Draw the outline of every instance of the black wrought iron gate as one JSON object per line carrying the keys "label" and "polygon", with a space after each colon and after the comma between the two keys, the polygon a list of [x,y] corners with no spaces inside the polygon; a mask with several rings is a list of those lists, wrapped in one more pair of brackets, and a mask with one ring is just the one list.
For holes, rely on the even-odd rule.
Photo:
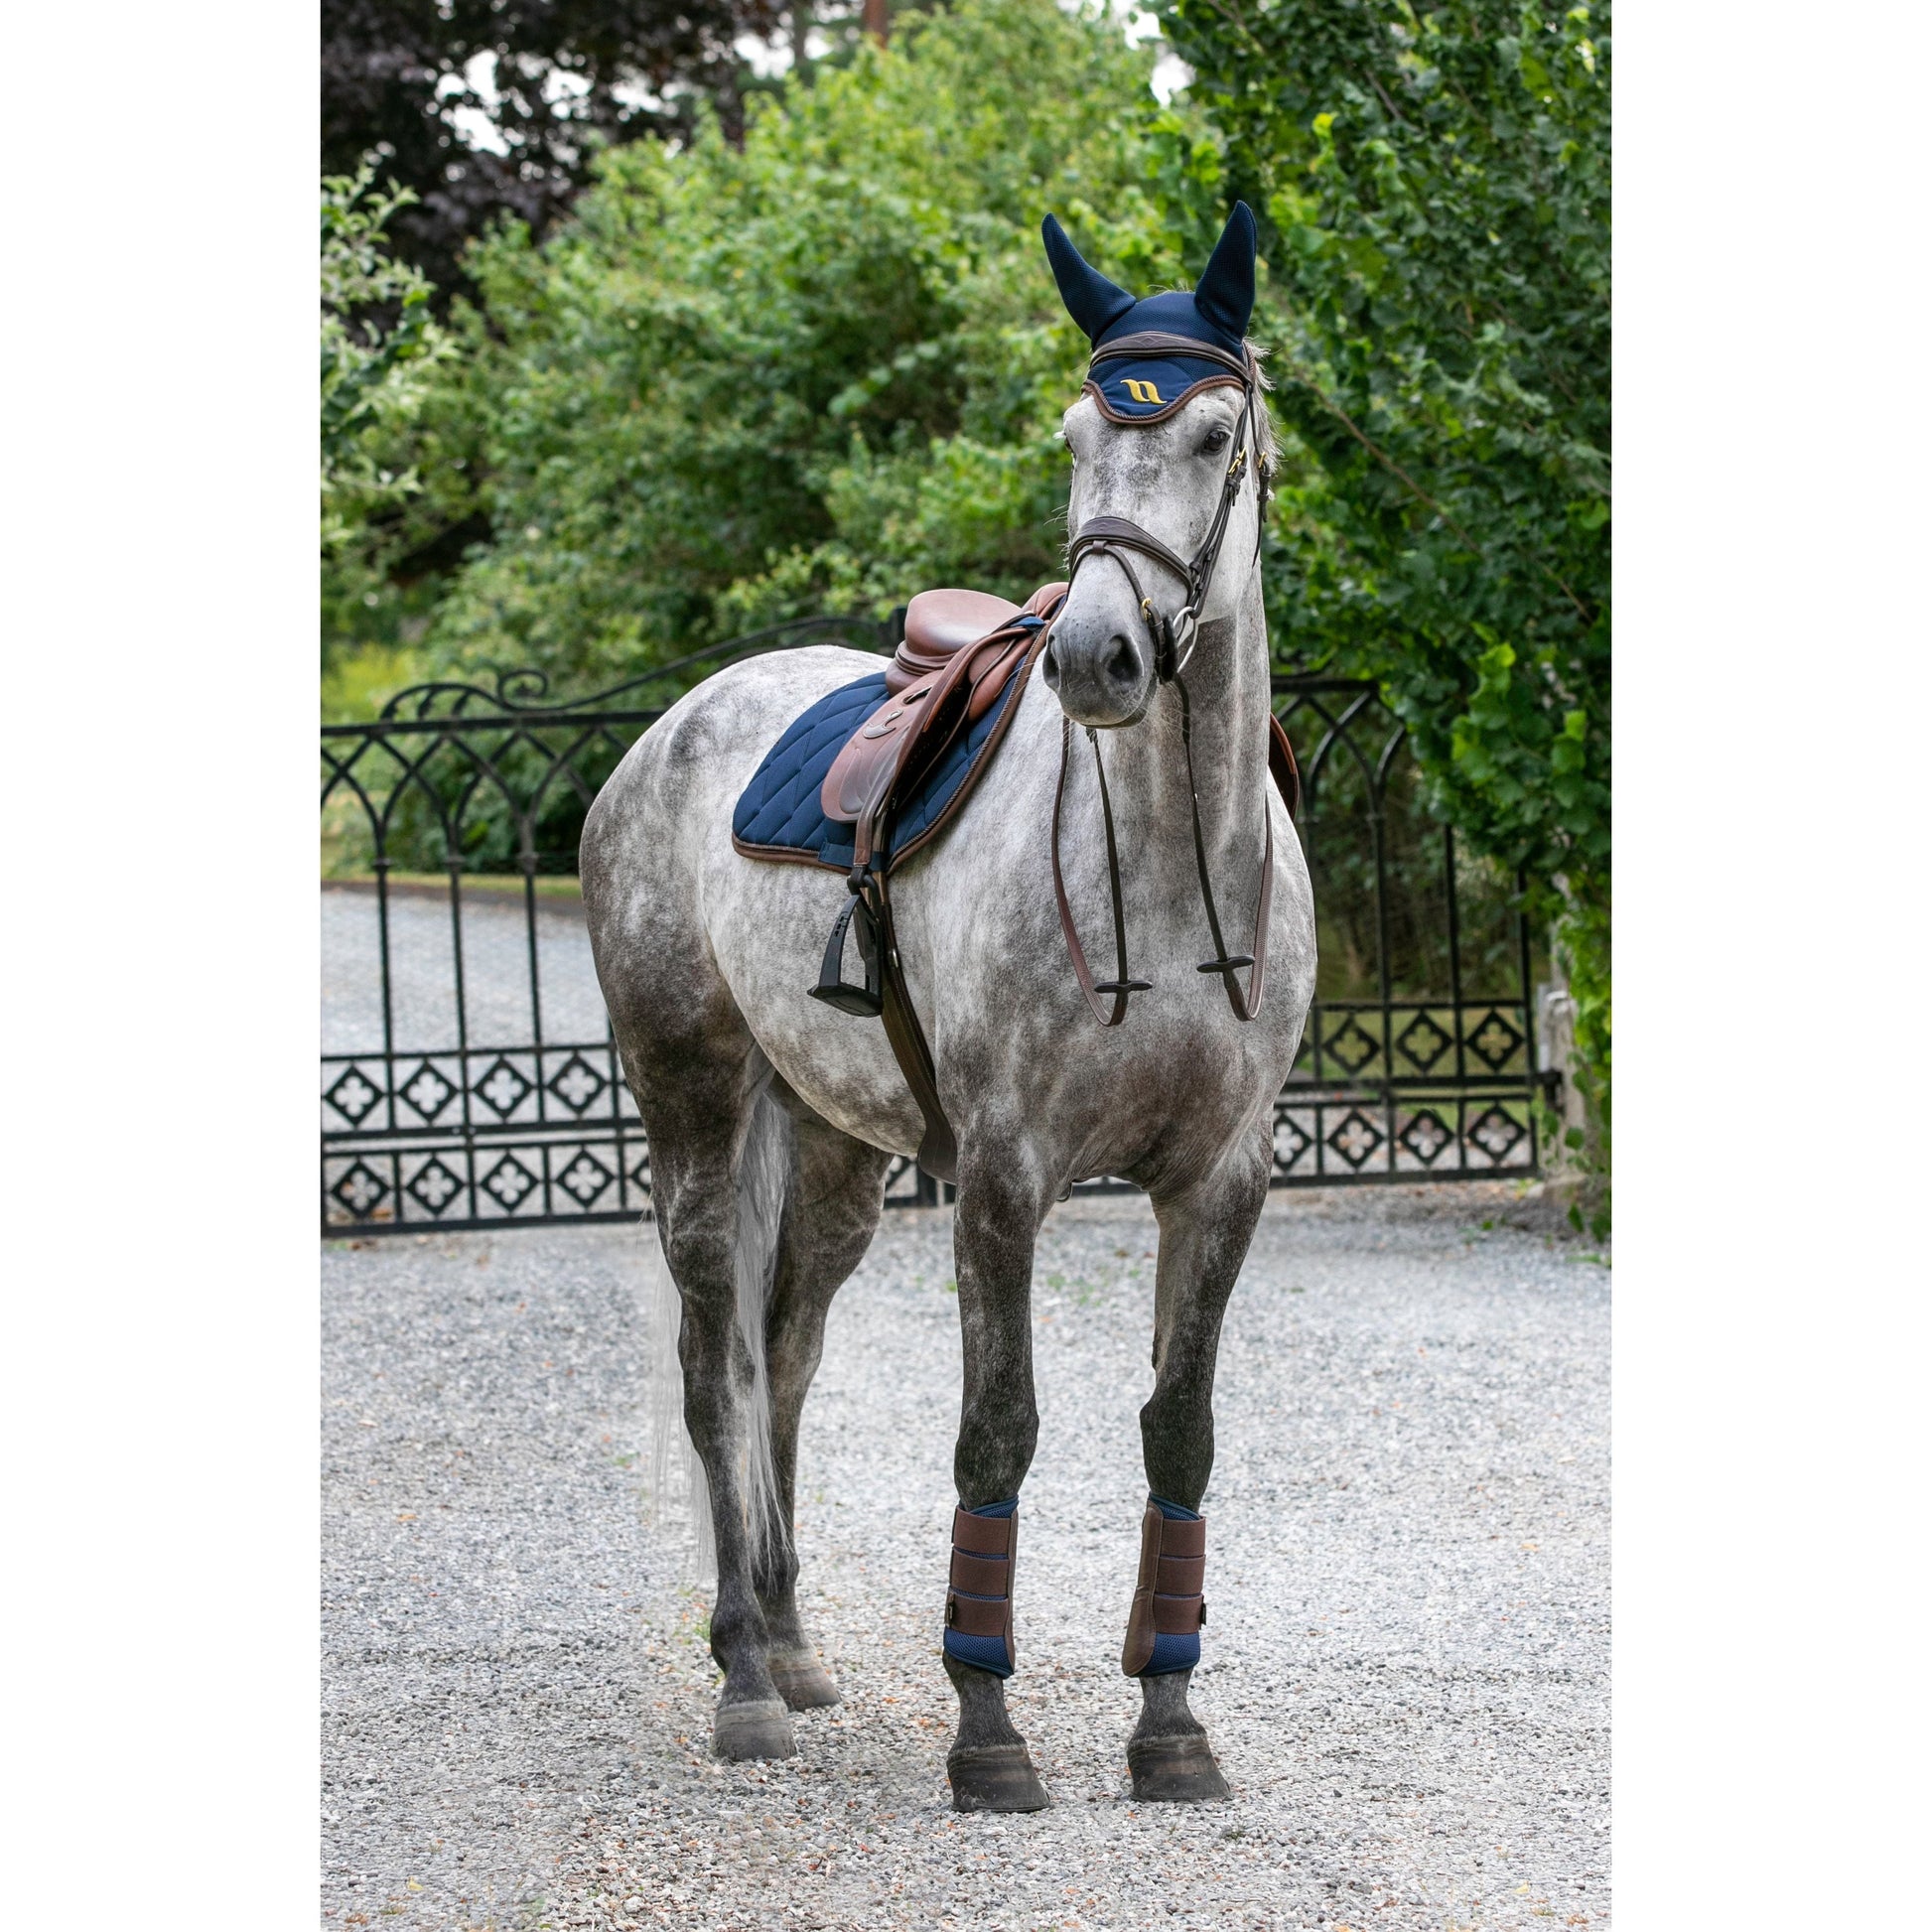
{"label": "black wrought iron gate", "polygon": [[[541,678],[513,675],[494,690],[438,682],[398,695],[375,722],[323,727],[323,888],[322,1222],[326,1234],[635,1218],[649,1203],[649,1151],[620,1071],[594,975],[574,865],[583,815],[611,768],[696,672],[715,662],[813,640],[880,649],[888,631],[868,621],[826,619],[761,631],[581,702],[547,703]],[[1321,973],[1303,1048],[1275,1112],[1275,1183],[1287,1186],[1534,1173],[1537,1158],[1531,946],[1518,882],[1471,858],[1423,807],[1404,730],[1368,684],[1314,676],[1276,679],[1276,709],[1296,749],[1305,786],[1300,828],[1315,889]],[[890,1202],[932,1199],[930,1184],[903,1163],[889,1185]]]}

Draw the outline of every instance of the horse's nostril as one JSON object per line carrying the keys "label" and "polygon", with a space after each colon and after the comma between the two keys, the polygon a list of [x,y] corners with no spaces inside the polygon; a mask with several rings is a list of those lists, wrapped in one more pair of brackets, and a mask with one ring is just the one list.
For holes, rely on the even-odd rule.
{"label": "horse's nostril", "polygon": [[1138,653],[1131,640],[1124,634],[1116,633],[1113,650],[1108,660],[1107,671],[1110,678],[1124,686],[1139,683],[1141,669]]}
{"label": "horse's nostril", "polygon": [[1056,655],[1056,638],[1050,634],[1042,655],[1042,673],[1048,688],[1057,691],[1059,680],[1059,667]]}

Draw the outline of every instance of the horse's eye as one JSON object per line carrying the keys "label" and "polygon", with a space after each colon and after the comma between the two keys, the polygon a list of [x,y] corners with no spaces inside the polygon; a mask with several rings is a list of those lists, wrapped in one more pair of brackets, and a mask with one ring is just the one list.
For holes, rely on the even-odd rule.
{"label": "horse's eye", "polygon": [[1216,453],[1225,448],[1230,440],[1230,433],[1226,427],[1217,425],[1209,431],[1203,441],[1202,449],[1204,453]]}

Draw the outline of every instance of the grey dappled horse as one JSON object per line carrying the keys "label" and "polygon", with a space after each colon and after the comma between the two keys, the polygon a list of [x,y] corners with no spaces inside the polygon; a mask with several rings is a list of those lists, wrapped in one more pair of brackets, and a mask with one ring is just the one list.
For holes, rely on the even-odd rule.
{"label": "grey dappled horse", "polygon": [[[892,902],[900,959],[957,1143],[956,1268],[964,1362],[945,1665],[961,1704],[948,1772],[959,1809],[1033,1810],[1048,1800],[1008,1715],[1015,1503],[1036,1446],[1029,1298],[1035,1239],[1048,1208],[1081,1178],[1123,1175],[1147,1190],[1160,1227],[1151,1394],[1141,1413],[1150,1500],[1135,1577],[1131,1525],[1122,1524],[1122,1584],[1133,1602],[1125,1667],[1143,1682],[1144,1712],[1128,1747],[1137,1796],[1223,1797],[1226,1787],[1186,1698],[1202,1620],[1199,1507],[1213,1460],[1211,1397],[1221,1319],[1270,1184],[1272,1105],[1291,1069],[1314,984],[1311,893],[1300,845],[1269,775],[1270,666],[1257,553],[1269,449],[1258,368],[1244,343],[1253,290],[1253,218],[1239,207],[1197,288],[1136,301],[1083,263],[1049,217],[1047,249],[1067,307],[1095,343],[1094,374],[1063,420],[1071,457],[1072,582],[992,770],[937,839],[895,875]],[[824,646],[769,654],[726,668],[687,694],[639,740],[598,797],[582,838],[582,881],[597,968],[626,1074],[649,1138],[656,1228],[680,1299],[684,1419],[708,1482],[718,1570],[709,1643],[724,1676],[713,1746],[730,1759],[789,1754],[791,1710],[837,1701],[798,1617],[793,1509],[798,1425],[831,1299],[864,1255],[878,1223],[889,1162],[919,1147],[923,1121],[881,1026],[808,998],[844,888],[835,872],[746,858],[732,844],[733,804],[787,724],[826,694],[880,668],[876,656]],[[1097,764],[1104,759],[1132,973],[1148,983],[1120,1026],[1103,1026],[1075,980],[1055,904],[1049,844],[1069,719],[1060,848],[1068,906],[1089,950],[1110,958],[1110,871]],[[1233,941],[1246,942],[1272,849],[1265,997],[1251,1022],[1238,1017],[1232,966],[1206,969],[1203,883],[1211,875]],[[1187,575],[1218,528],[1220,567]],[[1192,747],[1184,747],[1178,670],[1183,667]]]}

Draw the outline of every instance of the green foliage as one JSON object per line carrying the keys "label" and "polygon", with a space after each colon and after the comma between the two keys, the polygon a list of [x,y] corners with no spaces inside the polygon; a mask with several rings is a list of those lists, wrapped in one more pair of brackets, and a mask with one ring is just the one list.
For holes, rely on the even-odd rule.
{"label": "green foliage", "polygon": [[1270,548],[1270,608],[1277,643],[1291,656],[1376,676],[1404,722],[1439,808],[1480,852],[1529,878],[1538,911],[1554,916],[1584,1014],[1579,1027],[1607,1134],[1609,827],[1609,19],[1607,6],[1563,8],[1511,0],[1277,0],[1266,9],[1173,0],[1163,24],[1198,76],[1192,93],[1225,140],[1229,184],[1261,209],[1273,285],[1257,329],[1273,338],[1277,412],[1314,464],[1283,489],[1285,541]]}
{"label": "green foliage", "polygon": [[386,465],[385,434],[408,422],[422,406],[432,365],[449,353],[449,340],[431,318],[432,287],[418,270],[391,257],[384,229],[397,208],[417,199],[407,190],[373,191],[373,166],[366,163],[356,176],[324,179],[321,200],[321,434],[322,543],[325,556],[345,549],[372,514],[421,488],[413,468]]}
{"label": "green foliage", "polygon": [[1053,207],[1107,271],[1141,289],[1173,282],[1204,256],[1223,211],[1216,147],[1148,92],[1151,55],[1131,51],[1104,14],[1069,15],[1047,0],[965,0],[944,14],[900,16],[890,51],[865,47],[848,67],[755,104],[742,150],[709,127],[683,149],[643,142],[606,152],[571,223],[540,248],[511,227],[470,257],[488,317],[464,383],[483,405],[494,546],[470,564],[437,614],[430,640],[440,662],[474,668],[535,662],[580,688],[761,622],[825,611],[881,613],[931,582],[964,582],[1023,596],[1059,569],[1066,471],[1056,423],[1082,379],[1084,340],[1063,314],[1039,255],[1039,215]]}
{"label": "green foliage", "polygon": [[365,165],[355,176],[325,179],[321,199],[321,538],[325,711],[330,715],[354,715],[385,667],[389,689],[410,679],[416,667],[404,648],[411,630],[419,633],[438,587],[396,569],[424,528],[454,521],[447,499],[464,488],[464,471],[426,426],[448,412],[447,366],[457,359],[457,344],[431,315],[432,287],[414,267],[393,258],[386,229],[396,211],[414,199],[406,189],[374,190],[372,167]]}

